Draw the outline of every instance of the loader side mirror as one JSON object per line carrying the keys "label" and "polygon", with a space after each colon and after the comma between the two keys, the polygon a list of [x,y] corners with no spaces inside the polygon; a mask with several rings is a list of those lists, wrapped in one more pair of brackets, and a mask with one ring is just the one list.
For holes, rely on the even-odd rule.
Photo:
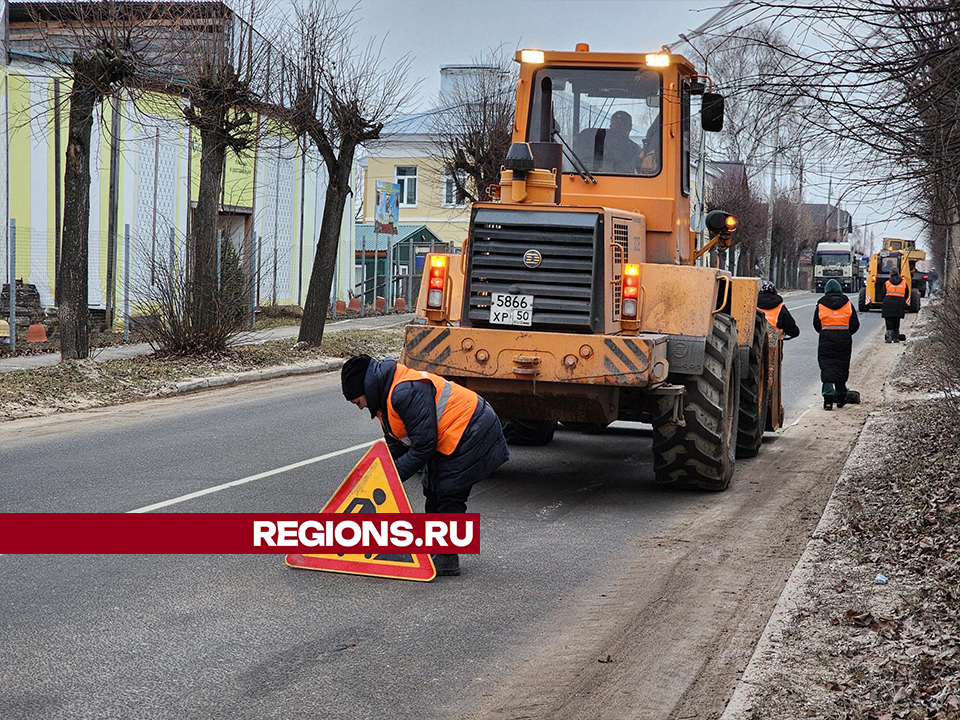
{"label": "loader side mirror", "polygon": [[723,129],[724,99],[720,93],[704,92],[702,96],[701,115],[701,126],[704,131],[709,132],[718,132]]}

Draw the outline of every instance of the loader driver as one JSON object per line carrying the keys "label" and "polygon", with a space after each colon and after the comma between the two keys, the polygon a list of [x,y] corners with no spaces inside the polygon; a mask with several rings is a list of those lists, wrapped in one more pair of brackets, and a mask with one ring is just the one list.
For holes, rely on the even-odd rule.
{"label": "loader driver", "polygon": [[603,142],[603,171],[620,174],[633,174],[639,170],[641,163],[642,147],[630,139],[630,135],[632,128],[632,119],[629,113],[621,110],[616,112],[611,116],[609,129],[604,132],[598,132],[598,138]]}
{"label": "loader driver", "polygon": [[[475,392],[430,373],[412,370],[390,358],[378,361],[367,355],[351,357],[343,366],[341,378],[344,397],[361,409],[368,409],[372,418],[379,418],[401,482],[421,471],[426,513],[466,513],[466,502],[473,485],[487,477],[509,459],[509,452],[499,419],[491,406]],[[433,558],[438,575],[460,575],[459,557],[454,554],[437,554]]]}

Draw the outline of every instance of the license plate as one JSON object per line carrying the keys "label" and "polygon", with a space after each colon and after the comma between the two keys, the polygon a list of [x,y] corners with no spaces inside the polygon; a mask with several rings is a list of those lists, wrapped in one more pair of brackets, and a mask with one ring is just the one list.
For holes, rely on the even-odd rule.
{"label": "license plate", "polygon": [[490,322],[494,324],[531,326],[534,300],[534,296],[502,293],[491,293]]}

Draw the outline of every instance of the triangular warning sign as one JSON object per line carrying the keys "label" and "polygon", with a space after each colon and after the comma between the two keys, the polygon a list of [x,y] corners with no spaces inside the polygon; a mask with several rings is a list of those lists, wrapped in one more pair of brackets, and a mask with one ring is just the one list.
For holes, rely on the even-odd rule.
{"label": "triangular warning sign", "polygon": [[[378,440],[353,469],[321,511],[323,513],[413,513],[410,504],[398,475],[387,444]],[[285,563],[292,567],[389,578],[423,581],[430,581],[437,575],[430,554],[391,555],[337,554],[287,554]]]}

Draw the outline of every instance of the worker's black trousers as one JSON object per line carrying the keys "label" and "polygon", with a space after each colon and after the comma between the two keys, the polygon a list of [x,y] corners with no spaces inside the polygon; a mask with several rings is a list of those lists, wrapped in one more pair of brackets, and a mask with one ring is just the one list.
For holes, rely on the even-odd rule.
{"label": "worker's black trousers", "polygon": [[901,318],[897,317],[885,317],[886,330],[891,333],[899,334]]}
{"label": "worker's black trousers", "polygon": [[462,513],[466,512],[466,502],[470,493],[471,487],[461,491],[450,493],[437,492],[424,486],[423,490],[425,498],[425,513]]}

